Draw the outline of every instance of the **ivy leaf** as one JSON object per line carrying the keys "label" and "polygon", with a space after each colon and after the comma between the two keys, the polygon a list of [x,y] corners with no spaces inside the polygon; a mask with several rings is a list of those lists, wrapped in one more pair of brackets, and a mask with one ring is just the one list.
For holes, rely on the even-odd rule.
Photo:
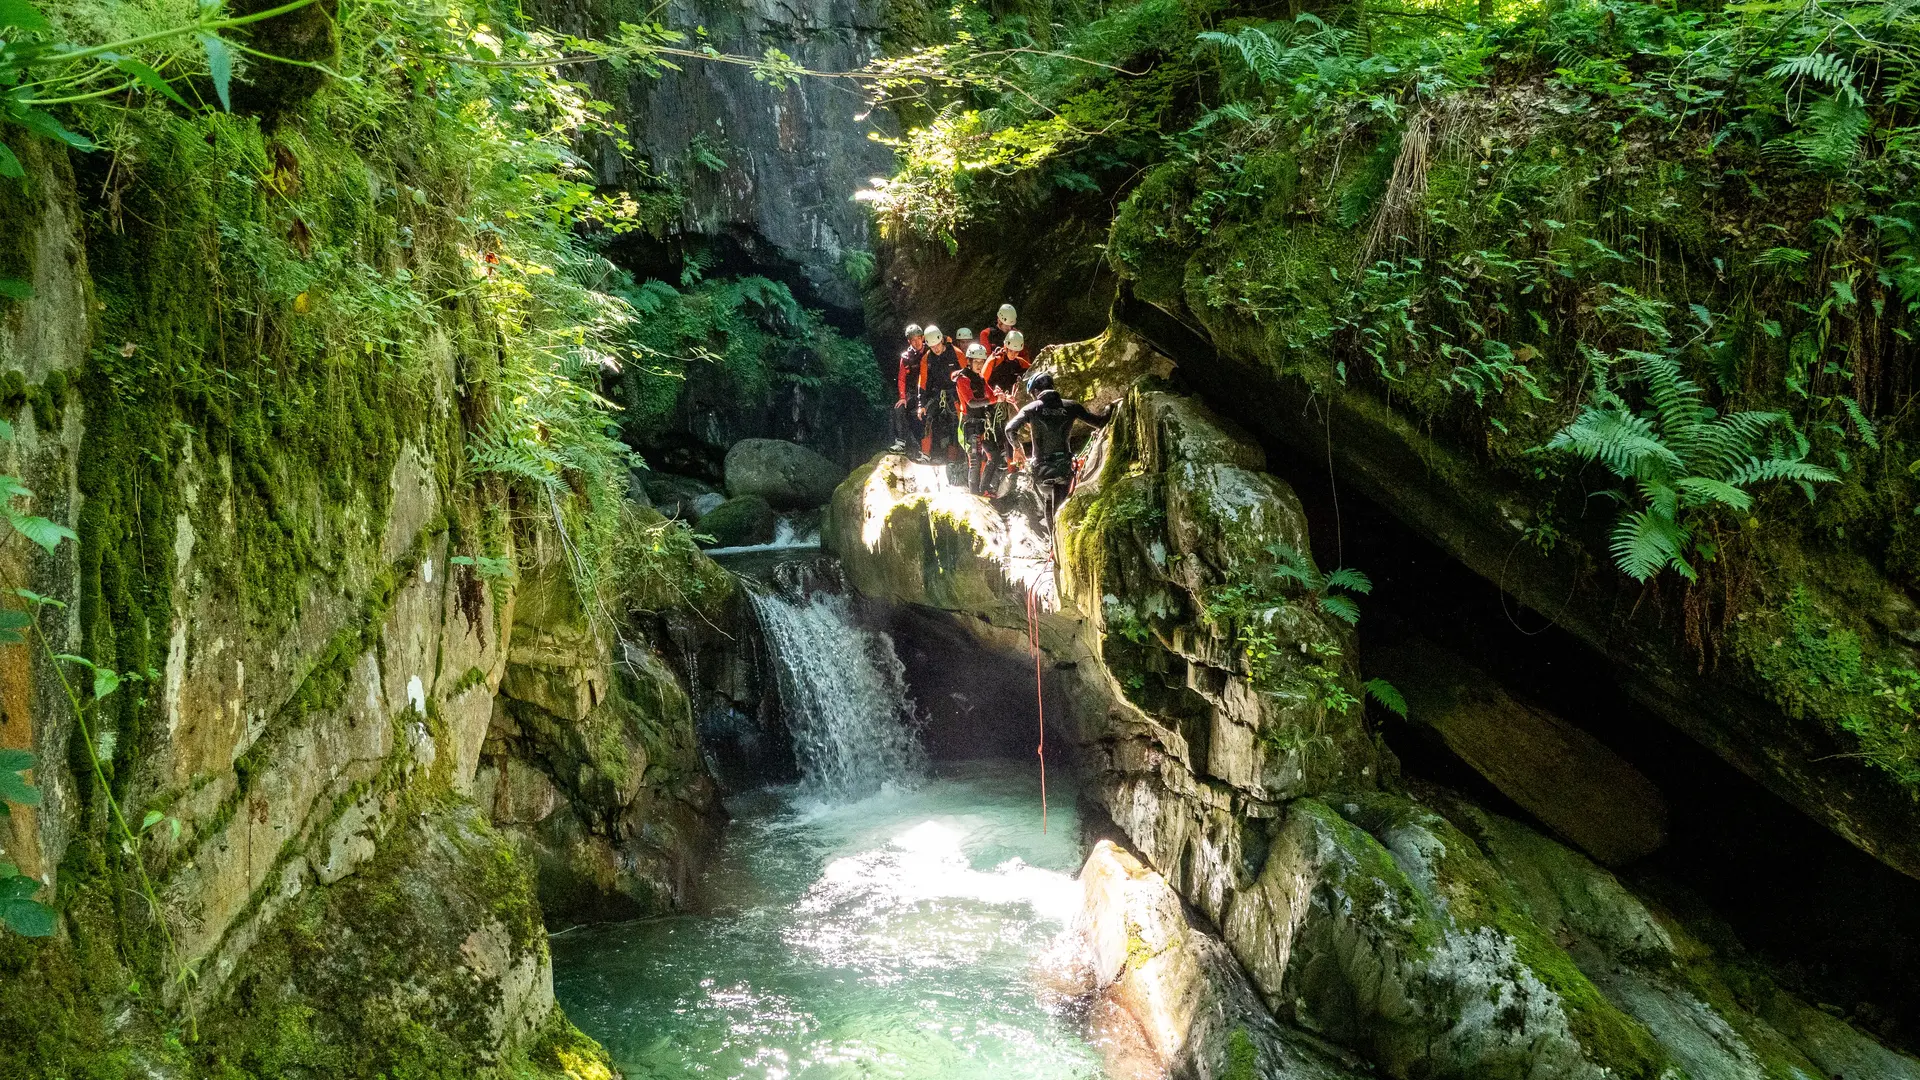
{"label": "ivy leaf", "polygon": [[96,700],[104,698],[112,694],[121,685],[121,678],[117,672],[104,668],[96,668],[94,673],[93,686],[93,695]]}
{"label": "ivy leaf", "polygon": [[71,540],[78,539],[71,529],[43,517],[8,513],[8,517],[14,529],[31,541],[51,553],[63,539]]}
{"label": "ivy leaf", "polygon": [[0,801],[23,806],[36,806],[41,803],[42,795],[39,789],[24,778],[23,773],[34,766],[35,760],[33,753],[23,750],[0,750]]}
{"label": "ivy leaf", "polygon": [[50,23],[37,8],[26,0],[0,0],[0,27],[12,27],[25,31],[46,31],[51,29]]}
{"label": "ivy leaf", "polygon": [[[49,937],[56,931],[57,919],[51,908],[30,899],[22,898],[0,898],[0,921],[17,933],[26,937]],[[4,880],[9,881],[23,881],[33,885],[34,880],[23,876]]]}
{"label": "ivy leaf", "polygon": [[139,831],[143,833],[149,830],[156,824],[163,819],[164,816],[160,810],[149,810],[144,817]]}
{"label": "ivy leaf", "polygon": [[24,168],[19,160],[12,150],[3,143],[0,143],[0,176],[16,179],[24,178]]}
{"label": "ivy leaf", "polygon": [[231,111],[230,87],[232,67],[232,56],[229,46],[215,35],[207,32],[200,32],[195,35],[206,51],[210,73],[216,94],[224,110]]}

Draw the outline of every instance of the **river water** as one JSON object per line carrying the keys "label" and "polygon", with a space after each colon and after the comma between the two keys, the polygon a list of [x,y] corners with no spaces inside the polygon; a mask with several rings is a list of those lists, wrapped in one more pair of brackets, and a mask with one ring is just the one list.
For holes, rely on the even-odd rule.
{"label": "river water", "polygon": [[628,1078],[940,1078],[944,1080],[1096,1077],[1102,1069],[1070,1005],[1047,994],[1041,958],[1080,904],[1075,874],[1082,857],[1070,791],[1051,790],[1049,833],[1040,834],[1037,778],[1030,767],[990,761],[945,770],[911,790],[889,790],[855,802],[824,802],[793,791],[760,793],[737,801],[725,846],[702,882],[699,913],[570,932],[554,940],[556,992],[575,1023],[604,1043]]}
{"label": "river water", "polygon": [[886,635],[858,626],[844,598],[791,581],[783,588],[754,588],[754,608],[779,669],[779,694],[802,780],[791,787],[749,793],[728,802],[734,819],[683,915],[575,930],[553,939],[556,994],[576,1024],[602,1042],[628,1078],[1043,1080],[1100,1076],[1101,1066],[1073,1004],[1049,988],[1066,984],[1051,970],[1067,961],[1053,946],[1079,909],[1080,831],[1065,777],[1052,777],[1048,832],[1042,833],[1037,765],[994,760],[930,768],[920,747],[901,666]]}

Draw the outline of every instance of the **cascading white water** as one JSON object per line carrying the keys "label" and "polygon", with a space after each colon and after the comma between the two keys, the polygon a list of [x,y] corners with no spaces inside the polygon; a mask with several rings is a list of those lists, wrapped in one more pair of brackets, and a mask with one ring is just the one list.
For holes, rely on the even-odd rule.
{"label": "cascading white water", "polygon": [[865,797],[878,791],[887,783],[910,783],[926,775],[926,756],[913,727],[913,707],[907,693],[904,672],[888,635],[857,626],[845,598],[823,591],[791,597],[758,586],[749,592],[778,675],[780,697],[804,788],[813,794],[838,799]]}

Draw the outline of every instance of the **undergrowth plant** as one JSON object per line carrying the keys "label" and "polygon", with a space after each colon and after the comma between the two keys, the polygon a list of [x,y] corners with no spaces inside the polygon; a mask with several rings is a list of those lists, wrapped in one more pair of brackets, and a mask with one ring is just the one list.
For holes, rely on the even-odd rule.
{"label": "undergrowth plant", "polygon": [[[1619,288],[1609,305],[1645,336],[1647,348],[1623,349],[1612,355],[1587,346],[1593,389],[1580,414],[1543,447],[1602,465],[1633,486],[1633,494],[1610,493],[1635,507],[1622,513],[1612,533],[1611,549],[1620,571],[1643,582],[1669,567],[1691,582],[1699,577],[1695,562],[1714,558],[1713,546],[1700,537],[1696,519],[1715,510],[1744,515],[1754,508],[1753,488],[1775,481],[1795,481],[1812,500],[1814,483],[1831,483],[1839,479],[1830,469],[1804,460],[1811,447],[1784,412],[1749,410],[1722,414],[1704,402],[1704,389],[1681,373],[1683,347],[1675,344],[1666,325],[1664,306]],[[1632,367],[1622,378],[1640,384],[1646,405],[1636,411],[1615,383],[1615,368],[1625,363]],[[1706,314],[1696,312],[1702,334],[1710,328]]]}

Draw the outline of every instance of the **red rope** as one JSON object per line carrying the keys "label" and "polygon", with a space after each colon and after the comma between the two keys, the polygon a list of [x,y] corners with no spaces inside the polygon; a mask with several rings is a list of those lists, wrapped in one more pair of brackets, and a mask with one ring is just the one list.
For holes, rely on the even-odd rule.
{"label": "red rope", "polygon": [[1042,832],[1046,835],[1048,813],[1047,809],[1044,705],[1042,658],[1038,628],[1036,593],[1031,585],[1028,590],[1027,607],[1030,652],[1034,658],[1036,679],[1036,708],[1038,717],[1039,735],[1038,753],[1040,773],[1040,789],[1042,809]]}

